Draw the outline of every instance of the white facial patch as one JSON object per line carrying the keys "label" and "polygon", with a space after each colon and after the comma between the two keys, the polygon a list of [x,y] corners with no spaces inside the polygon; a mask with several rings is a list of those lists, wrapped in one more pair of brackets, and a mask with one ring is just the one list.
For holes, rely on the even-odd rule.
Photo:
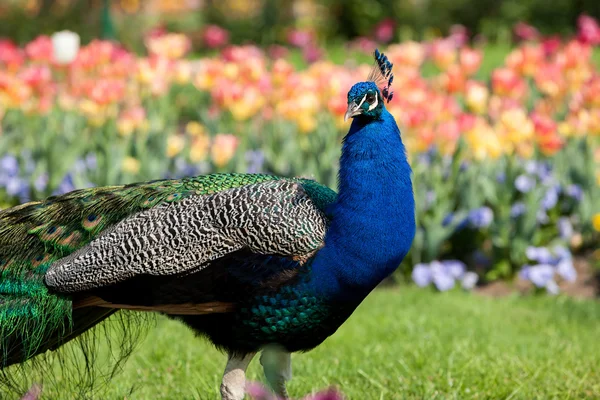
{"label": "white facial patch", "polygon": [[360,108],[366,99],[367,95],[366,93],[365,95],[361,101],[358,105],[358,107],[356,108],[360,109]]}
{"label": "white facial patch", "polygon": [[378,103],[378,97],[376,94],[375,102],[373,104],[369,106],[368,111],[370,111],[377,107]]}

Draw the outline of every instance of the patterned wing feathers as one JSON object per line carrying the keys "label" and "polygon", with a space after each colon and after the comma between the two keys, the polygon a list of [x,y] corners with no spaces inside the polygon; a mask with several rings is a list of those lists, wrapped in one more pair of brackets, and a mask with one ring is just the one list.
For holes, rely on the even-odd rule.
{"label": "patterned wing feathers", "polygon": [[216,259],[245,248],[260,254],[274,254],[298,258],[304,258],[313,253],[322,245],[327,223],[326,217],[315,205],[299,183],[287,180],[273,180],[231,189],[206,196],[191,195],[172,203],[163,203],[124,219],[82,248],[69,256],[53,263],[46,275],[46,284],[58,291],[67,293],[81,291],[117,283],[140,274],[169,275],[184,273],[199,269]]}

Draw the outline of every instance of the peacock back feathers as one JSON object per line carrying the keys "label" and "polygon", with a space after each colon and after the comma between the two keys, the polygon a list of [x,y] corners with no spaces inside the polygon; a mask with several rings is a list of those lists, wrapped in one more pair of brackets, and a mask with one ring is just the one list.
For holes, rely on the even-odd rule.
{"label": "peacock back feathers", "polygon": [[[91,309],[86,311],[88,315],[81,315],[82,310],[73,310],[71,297],[50,291],[43,281],[50,266],[57,261],[71,255],[89,244],[118,223],[144,211],[163,206],[169,203],[180,203],[185,199],[214,194],[228,190],[283,179],[275,176],[255,174],[215,174],[178,180],[164,180],[119,186],[85,189],[0,211],[0,368],[27,360],[38,353],[58,346],[110,315],[114,311],[105,309],[95,312]],[[335,192],[311,180],[299,179],[285,179],[300,184],[317,207],[323,210],[335,200]],[[79,312],[77,318],[79,326],[74,325],[73,314]]]}

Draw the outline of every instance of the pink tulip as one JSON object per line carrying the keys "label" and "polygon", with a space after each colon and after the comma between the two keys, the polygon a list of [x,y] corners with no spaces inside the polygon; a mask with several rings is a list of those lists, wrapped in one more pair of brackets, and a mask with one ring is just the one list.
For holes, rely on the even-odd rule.
{"label": "pink tulip", "polygon": [[514,26],[513,31],[516,37],[520,40],[527,41],[531,41],[536,40],[540,37],[538,30],[534,27],[524,22],[519,22]]}
{"label": "pink tulip", "polygon": [[561,38],[558,36],[552,36],[550,37],[544,38],[542,41],[542,46],[544,53],[546,57],[549,57],[553,55],[560,49],[562,42],[561,43]]}
{"label": "pink tulip", "polygon": [[377,24],[375,28],[374,36],[376,41],[383,43],[388,43],[393,39],[395,27],[395,21],[391,18],[386,18]]}
{"label": "pink tulip", "polygon": [[312,43],[314,39],[314,35],[311,31],[298,29],[294,29],[289,31],[287,36],[287,40],[289,44],[295,47],[302,48],[306,47],[308,44]]}
{"label": "pink tulip", "polygon": [[0,39],[0,65],[5,65],[7,69],[11,70],[15,70],[21,67],[24,62],[24,56],[23,51],[19,48],[11,41],[7,39]]}
{"label": "pink tulip", "polygon": [[207,47],[212,49],[216,48],[220,48],[228,44],[229,40],[229,32],[226,30],[216,25],[208,25],[205,29],[202,35],[203,42]]}
{"label": "pink tulip", "polygon": [[584,14],[579,17],[577,22],[578,28],[578,40],[585,44],[596,45],[600,45],[600,26],[597,20],[589,16]]}
{"label": "pink tulip", "polygon": [[464,46],[468,42],[469,38],[468,31],[466,27],[460,24],[456,24],[451,26],[450,31],[448,38],[454,43],[457,48]]}
{"label": "pink tulip", "polygon": [[471,75],[478,71],[483,59],[483,55],[481,51],[476,49],[472,49],[467,47],[464,47],[460,49],[459,55],[460,65],[462,69],[466,75]]}
{"label": "pink tulip", "polygon": [[41,35],[25,46],[25,52],[28,58],[32,61],[51,63],[53,59],[53,45],[50,36]]}
{"label": "pink tulip", "polygon": [[308,63],[313,63],[321,59],[322,55],[322,50],[318,47],[314,45],[310,44],[305,47],[304,47],[302,52],[304,60]]}

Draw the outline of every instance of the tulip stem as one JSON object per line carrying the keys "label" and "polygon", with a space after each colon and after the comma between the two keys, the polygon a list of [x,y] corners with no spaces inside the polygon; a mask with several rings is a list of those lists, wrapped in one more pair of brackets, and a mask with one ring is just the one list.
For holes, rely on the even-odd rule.
{"label": "tulip stem", "polygon": [[104,0],[103,4],[103,8],[101,14],[101,23],[102,35],[101,33],[103,39],[115,39],[116,35],[114,26],[110,11],[110,0]]}

